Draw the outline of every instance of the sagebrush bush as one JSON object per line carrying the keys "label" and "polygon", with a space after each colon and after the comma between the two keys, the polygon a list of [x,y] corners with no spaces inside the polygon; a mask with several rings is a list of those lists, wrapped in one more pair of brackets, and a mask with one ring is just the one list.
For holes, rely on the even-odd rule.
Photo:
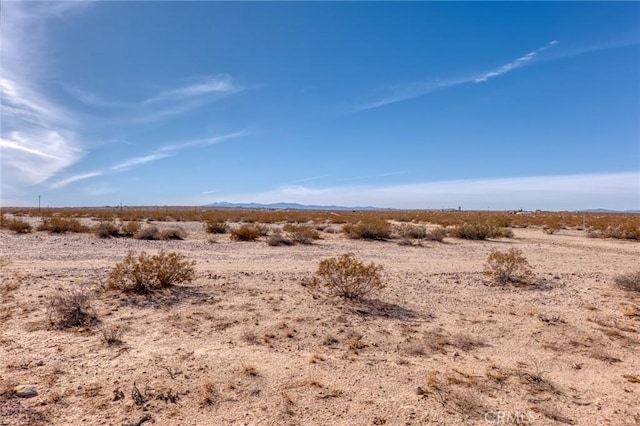
{"label": "sagebrush bush", "polygon": [[294,225],[288,224],[283,227],[283,230],[287,232],[294,243],[301,244],[311,244],[313,240],[317,240],[321,238],[318,231],[309,226],[299,225]]}
{"label": "sagebrush bush", "polygon": [[48,218],[44,218],[42,222],[37,229],[39,231],[47,231],[53,233],[64,233],[68,232],[81,233],[86,232],[90,229],[82,224],[78,219],[74,218],[68,218],[56,216]]}
{"label": "sagebrush bush", "polygon": [[115,222],[111,221],[102,221],[92,227],[92,230],[98,237],[103,238],[118,237],[120,234],[120,228]]}
{"label": "sagebrush bush", "polygon": [[370,218],[355,224],[345,224],[342,229],[343,231],[349,238],[356,239],[385,240],[390,237],[392,230],[390,223],[386,219]]}
{"label": "sagebrush bush", "polygon": [[238,241],[254,241],[258,239],[262,235],[262,231],[257,225],[253,224],[245,224],[231,231],[231,239]]}
{"label": "sagebrush bush", "polygon": [[98,320],[90,304],[91,300],[90,294],[84,291],[76,290],[66,290],[53,295],[49,301],[47,312],[51,324],[62,329],[89,325]]}
{"label": "sagebrush bush", "polygon": [[620,288],[627,291],[640,293],[640,270],[630,273],[619,275],[614,278],[616,285]]}
{"label": "sagebrush bush", "polygon": [[363,299],[385,287],[382,281],[382,266],[371,263],[367,265],[360,261],[358,261],[352,253],[348,253],[335,257],[326,259],[321,261],[315,275],[308,281],[304,284],[314,289],[325,288],[330,295],[341,297],[347,299],[353,299],[358,300]]}
{"label": "sagebrush bush", "polygon": [[126,237],[131,237],[135,235],[135,234],[139,232],[141,227],[139,222],[137,221],[127,221],[123,223],[122,223],[120,227],[121,231],[121,234]]}
{"label": "sagebrush bush", "polygon": [[122,261],[117,263],[111,271],[107,281],[108,288],[143,294],[185,282],[191,282],[195,276],[194,261],[187,261],[184,255],[174,252],[166,253],[162,251],[156,255],[149,255],[143,251],[137,256],[133,251],[129,251],[127,255]]}
{"label": "sagebrush bush", "polygon": [[447,235],[447,231],[442,226],[435,228],[428,231],[425,236],[424,239],[432,241],[435,241],[442,242]]}
{"label": "sagebrush bush", "polygon": [[134,234],[133,238],[143,240],[158,240],[160,237],[160,232],[157,226],[153,225],[149,225],[142,228]]}
{"label": "sagebrush bush", "polygon": [[269,246],[290,246],[295,245],[293,241],[287,238],[280,233],[279,232],[271,235],[267,237],[266,241]]}
{"label": "sagebrush bush", "polygon": [[211,220],[212,221],[207,221],[204,225],[207,233],[218,234],[224,234],[228,232],[229,230],[229,226],[227,223],[223,221],[219,221]]}
{"label": "sagebrush bush", "polygon": [[407,222],[402,224],[394,227],[394,231],[400,238],[407,239],[421,239],[426,237],[427,232],[424,226],[408,224]]}
{"label": "sagebrush bush", "polygon": [[187,235],[185,231],[181,228],[177,227],[167,228],[163,229],[159,232],[158,239],[163,240],[181,240],[185,239]]}
{"label": "sagebrush bush", "polygon": [[32,229],[32,225],[26,221],[19,219],[13,218],[11,219],[4,219],[2,222],[2,227],[14,232],[17,234],[31,233]]}
{"label": "sagebrush bush", "polygon": [[495,250],[489,254],[485,267],[485,274],[490,277],[498,283],[503,284],[511,282],[514,283],[526,283],[533,275],[531,267],[520,249],[513,248],[506,252],[502,252]]}
{"label": "sagebrush bush", "polygon": [[458,225],[452,228],[449,232],[451,236],[463,239],[474,240],[484,240],[488,238],[513,238],[513,231],[509,228],[501,228],[493,226],[489,224],[477,223],[463,223],[465,224]]}

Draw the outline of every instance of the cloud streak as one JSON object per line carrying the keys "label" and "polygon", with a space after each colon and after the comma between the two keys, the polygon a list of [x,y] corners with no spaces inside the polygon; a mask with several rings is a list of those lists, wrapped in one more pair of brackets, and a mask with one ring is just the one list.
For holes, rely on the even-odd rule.
{"label": "cloud streak", "polygon": [[432,93],[436,91],[468,83],[482,83],[499,76],[531,64],[536,60],[541,53],[549,49],[559,43],[554,39],[543,46],[520,57],[494,70],[470,77],[465,77],[440,81],[436,81],[425,84],[418,84],[406,87],[397,91],[393,94],[378,101],[355,108],[354,112],[378,108],[383,106],[416,98]]}
{"label": "cloud streak", "polygon": [[69,3],[46,3],[8,2],[2,6],[3,19],[1,28],[2,48],[0,53],[2,68],[0,87],[2,121],[0,139],[3,190],[42,183],[78,161],[83,155],[77,132],[77,123],[74,115],[47,95],[38,78],[48,68],[44,59],[45,43],[42,29],[48,20],[63,18],[75,11],[85,9],[89,4]]}
{"label": "cloud streak", "polygon": [[558,43],[558,41],[554,40],[544,46],[526,54],[516,59],[515,61],[508,63],[493,71],[488,72],[474,79],[473,82],[478,83],[485,82],[492,78],[502,75],[506,73],[522,67],[530,63],[541,53]]}
{"label": "cloud streak", "polygon": [[175,101],[214,94],[219,95],[224,95],[238,92],[243,89],[234,83],[229,75],[223,74],[214,76],[210,76],[192,84],[183,86],[165,91],[145,100],[143,103],[150,104],[166,101]]}
{"label": "cloud streak", "polygon": [[130,158],[107,168],[79,174],[75,175],[53,182],[49,186],[54,189],[57,189],[79,181],[95,177],[124,172],[130,170],[135,167],[177,155],[183,150],[214,145],[250,134],[249,130],[242,130],[237,132],[216,136],[191,140],[186,142],[167,144],[147,154]]}
{"label": "cloud streak", "polygon": [[312,188],[301,186],[289,186],[259,193],[226,196],[224,200],[217,201],[266,203],[291,202],[307,204],[358,206],[368,206],[416,209],[462,207],[466,209],[517,209],[522,208],[530,210],[539,209],[572,210],[600,207],[624,210],[640,208],[640,172],[626,172],[624,173],[590,174],[459,180],[380,186],[365,185],[351,186],[336,186],[321,188]]}

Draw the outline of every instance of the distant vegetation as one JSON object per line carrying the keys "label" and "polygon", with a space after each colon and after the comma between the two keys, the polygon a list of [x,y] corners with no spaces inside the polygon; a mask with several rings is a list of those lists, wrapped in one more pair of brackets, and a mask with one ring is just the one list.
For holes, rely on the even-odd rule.
{"label": "distant vegetation", "polygon": [[[3,213],[12,217],[4,217],[0,225],[16,232],[28,232],[22,217],[43,218],[37,229],[55,233],[78,232],[92,232],[90,228],[83,225],[80,219],[90,219],[107,224],[119,224],[118,236],[132,236],[139,232],[139,222],[197,221],[203,223],[206,231],[213,234],[230,232],[230,224],[236,223],[251,224],[271,224],[282,223],[294,225],[343,225],[343,231],[348,237],[358,239],[385,240],[399,234],[404,238],[421,238],[424,224],[438,225],[446,229],[450,236],[458,238],[478,239],[511,237],[510,228],[536,227],[549,234],[556,234],[566,230],[584,230],[590,237],[640,240],[640,213],[564,212],[537,212],[533,213],[513,212],[398,210],[330,211],[204,208],[200,207],[149,207],[145,208],[50,208],[44,209],[4,208]],[[116,233],[109,225],[92,230],[101,235],[111,236]],[[400,227],[394,227],[393,223],[401,223]]]}

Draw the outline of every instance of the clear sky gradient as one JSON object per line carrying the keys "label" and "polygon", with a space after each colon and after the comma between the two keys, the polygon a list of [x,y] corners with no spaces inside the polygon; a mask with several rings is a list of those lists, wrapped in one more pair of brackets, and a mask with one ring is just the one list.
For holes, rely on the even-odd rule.
{"label": "clear sky gradient", "polygon": [[595,208],[640,209],[640,2],[588,2],[476,3],[406,2],[1,2],[1,201],[3,206],[34,206],[41,194],[43,206],[160,205],[199,205],[217,201],[270,203],[281,202],[405,208],[524,209],[569,210]]}

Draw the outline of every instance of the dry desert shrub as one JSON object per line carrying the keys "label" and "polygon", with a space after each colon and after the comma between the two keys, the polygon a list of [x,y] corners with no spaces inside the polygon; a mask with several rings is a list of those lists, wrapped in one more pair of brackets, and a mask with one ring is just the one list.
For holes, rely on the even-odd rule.
{"label": "dry desert shrub", "polygon": [[426,232],[424,239],[432,241],[436,241],[441,242],[443,241],[447,234],[446,229],[440,226],[438,227]]}
{"label": "dry desert shrub", "polygon": [[62,329],[89,325],[97,320],[97,318],[91,307],[91,296],[88,292],[79,290],[66,290],[53,295],[49,301],[47,312],[50,322],[58,328]]}
{"label": "dry desert shrub", "polygon": [[282,235],[282,233],[278,232],[268,236],[266,241],[269,246],[290,246],[294,245],[294,242],[290,239]]}
{"label": "dry desert shrub", "polygon": [[55,216],[51,216],[53,217],[43,219],[42,223],[38,226],[37,231],[47,231],[51,233],[56,233],[60,234],[68,232],[72,232],[79,233],[87,232],[89,228],[81,224],[79,220],[75,218],[70,218]]}
{"label": "dry desert shrub", "polygon": [[123,333],[123,329],[118,326],[113,326],[103,325],[100,329],[101,337],[103,342],[108,346],[118,346],[123,345],[123,339],[122,341]]}
{"label": "dry desert shrub", "polygon": [[321,238],[318,231],[309,226],[286,224],[283,228],[289,235],[292,241],[297,244],[311,244],[313,240],[317,240]]}
{"label": "dry desert shrub", "polygon": [[138,256],[130,250],[125,258],[114,266],[109,275],[107,282],[108,288],[129,292],[144,294],[185,282],[190,282],[195,278],[194,261],[188,262],[183,254],[174,252],[166,253],[162,251],[156,255],[149,255],[143,251]]}
{"label": "dry desert shrub", "polygon": [[619,275],[614,278],[615,284],[620,288],[626,291],[640,293],[640,270],[630,273]]}
{"label": "dry desert shrub", "polygon": [[121,232],[123,236],[127,237],[131,237],[135,235],[140,229],[140,223],[136,221],[127,221],[121,224]]}
{"label": "dry desert shrub", "polygon": [[226,234],[229,230],[229,226],[225,221],[210,220],[205,223],[204,226],[207,233],[216,234]]}
{"label": "dry desert shrub", "polygon": [[187,234],[182,228],[178,227],[167,228],[163,229],[159,232],[158,239],[163,240],[182,240],[186,238]]}
{"label": "dry desert shrub", "polygon": [[380,218],[368,218],[356,224],[347,223],[343,226],[342,230],[350,239],[355,239],[384,240],[390,237],[392,230],[391,226],[386,219]]}
{"label": "dry desert shrub", "polygon": [[405,223],[394,227],[394,231],[400,238],[405,239],[421,239],[426,237],[427,232],[424,226],[416,225]]}
{"label": "dry desert shrub", "polygon": [[529,264],[521,250],[513,248],[506,252],[502,252],[495,250],[490,253],[487,260],[484,273],[500,284],[510,283],[524,283],[532,277],[533,273]]}
{"label": "dry desert shrub", "polygon": [[3,219],[1,227],[7,229],[16,233],[17,234],[23,234],[32,232],[32,227],[30,223],[21,219],[11,218],[13,219]]}
{"label": "dry desert shrub", "polygon": [[496,227],[488,224],[476,223],[463,223],[465,224],[458,225],[452,228],[449,232],[451,236],[463,239],[474,240],[484,240],[488,238],[513,238],[513,231],[509,228]]}
{"label": "dry desert shrub", "polygon": [[361,300],[378,291],[385,287],[382,281],[382,266],[371,263],[367,265],[360,261],[358,261],[352,253],[348,253],[339,256],[322,260],[314,276],[304,284],[312,289],[323,287],[327,290],[330,295],[337,296],[347,299]]}
{"label": "dry desert shrub", "polygon": [[261,229],[257,225],[253,224],[244,224],[231,232],[231,239],[237,241],[256,241],[263,233]]}
{"label": "dry desert shrub", "polygon": [[135,233],[133,237],[140,240],[157,240],[160,236],[160,232],[156,225],[150,225],[146,226]]}
{"label": "dry desert shrub", "polygon": [[118,226],[115,222],[111,221],[102,221],[92,227],[92,231],[100,238],[105,238],[118,237],[120,234],[120,230]]}

